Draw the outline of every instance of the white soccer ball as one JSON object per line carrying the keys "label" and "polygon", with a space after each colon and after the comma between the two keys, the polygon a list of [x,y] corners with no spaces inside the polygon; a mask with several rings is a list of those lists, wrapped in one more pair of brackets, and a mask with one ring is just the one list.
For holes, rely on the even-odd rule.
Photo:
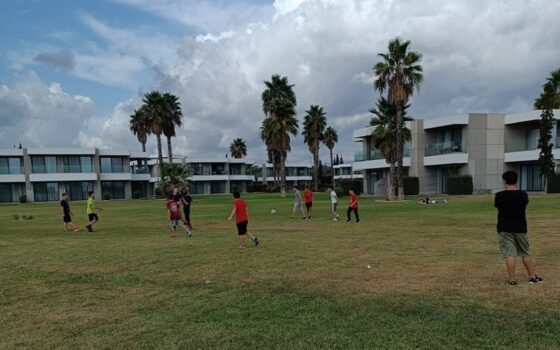
{"label": "white soccer ball", "polygon": [[274,209],[272,209],[270,213],[272,214],[270,215],[275,215],[276,214],[276,210]]}

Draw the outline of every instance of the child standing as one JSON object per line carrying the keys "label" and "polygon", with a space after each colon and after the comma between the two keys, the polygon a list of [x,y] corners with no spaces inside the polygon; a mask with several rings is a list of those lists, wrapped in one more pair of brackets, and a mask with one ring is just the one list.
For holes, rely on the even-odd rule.
{"label": "child standing", "polygon": [[356,219],[356,223],[360,222],[358,210],[358,198],[356,194],[353,190],[349,190],[350,202],[349,206],[347,210],[347,222],[351,222],[351,212],[355,212],[354,213]]}
{"label": "child standing", "polygon": [[311,212],[313,204],[314,199],[313,197],[313,193],[310,189],[309,186],[306,186],[304,192],[304,197],[307,214],[307,219],[311,219]]}
{"label": "child standing", "polygon": [[181,201],[183,205],[183,209],[184,219],[185,224],[189,230],[190,231],[192,231],[192,226],[190,218],[190,211],[191,205],[193,201],[192,197],[190,196],[190,192],[188,188],[185,187],[182,191],[181,197]]}
{"label": "child standing", "polygon": [[306,220],[306,216],[302,206],[302,199],[301,194],[297,186],[293,186],[294,196],[294,205],[292,213],[291,219],[294,219],[295,213],[299,210],[303,216],[302,218]]}
{"label": "child standing", "polygon": [[[177,226],[182,225],[182,219],[180,210],[179,203],[175,198],[175,196],[173,193],[169,193],[166,205],[167,211],[167,215],[169,222],[170,237],[175,238],[176,236],[176,232]],[[184,226],[185,232],[189,238],[191,235],[190,231]]]}
{"label": "child standing", "polygon": [[65,231],[68,231],[68,228],[72,229],[73,231],[77,232],[79,231],[79,227],[78,227],[73,223],[72,218],[73,214],[70,209],[68,199],[68,195],[65,191],[62,195],[62,199],[60,203],[60,209],[64,224]]}
{"label": "child standing", "polygon": [[88,193],[87,206],[86,213],[87,211],[88,219],[88,224],[86,227],[88,231],[89,232],[93,232],[93,225],[99,221],[99,218],[96,212],[97,212],[103,209],[95,206],[95,202],[94,198],[95,196],[95,192],[93,191],[89,191]]}
{"label": "child standing", "polygon": [[333,221],[338,221],[339,217],[338,213],[337,215],[337,210],[338,198],[336,193],[334,189],[329,189],[330,193],[331,207],[331,213],[333,217]]}
{"label": "child standing", "polygon": [[502,256],[506,261],[506,265],[508,277],[508,283],[511,287],[517,284],[515,271],[516,257],[521,255],[522,261],[529,276],[529,284],[536,284],[542,282],[542,278],[536,274],[533,262],[530,256],[526,217],[525,211],[528,204],[528,196],[526,192],[517,189],[518,174],[513,171],[506,171],[502,176],[504,183],[505,190],[500,192],[496,193],[494,206],[498,209],[498,219],[497,228],[499,244]]}
{"label": "child standing", "polygon": [[232,212],[228,218],[230,222],[234,215],[236,216],[236,223],[240,244],[239,248],[245,248],[244,243],[244,237],[247,236],[252,240],[255,247],[259,245],[259,241],[257,237],[252,235],[247,229],[249,216],[248,211],[248,207],[246,202],[240,198],[240,192],[233,192],[234,199]]}

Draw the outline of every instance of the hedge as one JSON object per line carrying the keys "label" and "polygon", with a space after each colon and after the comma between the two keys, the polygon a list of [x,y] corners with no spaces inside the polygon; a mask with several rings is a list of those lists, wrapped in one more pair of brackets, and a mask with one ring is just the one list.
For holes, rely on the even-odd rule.
{"label": "hedge", "polygon": [[547,191],[547,193],[560,193],[560,174],[557,174],[548,178]]}
{"label": "hedge", "polygon": [[473,192],[473,181],[471,175],[460,175],[458,176],[449,176],[447,179],[447,194],[452,195],[471,195]]}
{"label": "hedge", "polygon": [[407,195],[418,195],[419,193],[419,181],[418,177],[405,177],[404,179],[403,177],[404,194]]}
{"label": "hedge", "polygon": [[266,192],[267,190],[267,184],[259,183],[254,183],[247,186],[247,192],[251,193],[254,192]]}
{"label": "hedge", "polygon": [[348,195],[349,190],[352,189],[355,193],[359,195],[361,194],[363,189],[363,185],[362,181],[358,180],[339,180],[338,182],[337,180],[336,188],[335,192],[336,192],[338,196],[344,196]]}

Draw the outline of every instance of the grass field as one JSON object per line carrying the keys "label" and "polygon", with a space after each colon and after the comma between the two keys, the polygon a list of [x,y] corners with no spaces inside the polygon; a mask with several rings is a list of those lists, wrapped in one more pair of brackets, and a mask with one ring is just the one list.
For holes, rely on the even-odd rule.
{"label": "grass field", "polygon": [[[94,234],[63,232],[57,204],[0,205],[0,348],[63,349],[269,349],[367,349],[386,348],[453,349],[560,348],[560,196],[531,196],[528,214],[531,244],[538,271],[545,278],[544,284],[529,286],[522,266],[518,266],[518,279],[524,282],[516,287],[505,286],[505,269],[499,255],[495,231],[495,213],[491,196],[450,198],[447,205],[419,206],[412,202],[382,203],[363,197],[360,203],[362,224],[333,223],[328,217],[328,198],[319,193],[312,221],[288,220],[292,202],[274,195],[246,195],[251,211],[250,228],[262,239],[259,248],[238,249],[234,224],[226,221],[232,200],[225,196],[197,197],[193,209],[194,237],[168,238],[164,202],[155,200],[99,202],[104,209]],[[78,224],[85,225],[85,203],[76,202],[71,204]],[[14,221],[14,214],[34,215],[33,221]],[[270,216],[272,208],[279,212]]]}

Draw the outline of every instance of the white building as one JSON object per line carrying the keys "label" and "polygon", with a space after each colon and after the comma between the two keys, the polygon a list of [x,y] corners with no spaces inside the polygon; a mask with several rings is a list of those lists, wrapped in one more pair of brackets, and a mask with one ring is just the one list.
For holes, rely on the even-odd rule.
{"label": "white building", "polygon": [[333,166],[333,170],[334,172],[333,176],[335,181],[344,180],[361,180],[363,179],[363,175],[361,171],[357,171],[353,170],[353,168],[352,164],[339,164]]}
{"label": "white building", "polygon": [[[286,184],[286,188],[289,189],[294,186],[298,186],[302,187],[311,184],[312,180],[311,171],[312,165],[305,164],[287,163],[285,167]],[[267,184],[267,186],[271,188],[274,187],[275,181],[280,176],[276,174],[272,164],[263,164],[262,171],[263,175],[266,174],[266,180],[262,176],[258,178],[259,182]]]}

